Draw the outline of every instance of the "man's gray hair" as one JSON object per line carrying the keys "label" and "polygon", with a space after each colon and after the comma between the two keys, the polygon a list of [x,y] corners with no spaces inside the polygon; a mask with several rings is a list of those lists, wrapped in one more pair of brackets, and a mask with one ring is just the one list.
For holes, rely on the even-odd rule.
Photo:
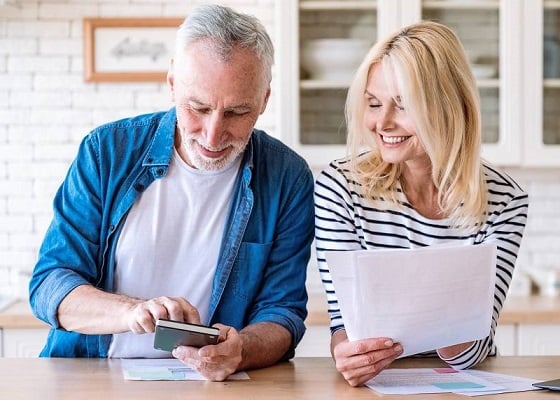
{"label": "man's gray hair", "polygon": [[176,36],[176,55],[181,54],[186,50],[189,44],[201,40],[207,40],[212,48],[223,60],[227,60],[234,49],[240,47],[252,50],[263,65],[265,76],[270,83],[271,75],[271,69],[274,62],[274,50],[272,42],[262,23],[254,16],[237,12],[228,7],[208,4],[196,7],[180,26]]}

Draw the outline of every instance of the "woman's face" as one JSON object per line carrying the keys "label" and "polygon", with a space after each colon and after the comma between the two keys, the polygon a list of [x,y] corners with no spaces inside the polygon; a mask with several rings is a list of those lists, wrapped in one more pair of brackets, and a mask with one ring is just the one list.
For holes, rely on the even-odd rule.
{"label": "woman's face", "polygon": [[397,88],[394,72],[388,69],[379,63],[371,67],[367,81],[365,94],[366,107],[364,115],[364,123],[368,130],[372,133],[380,151],[381,156],[386,163],[403,163],[422,159],[422,164],[426,162],[427,155],[419,139],[416,134],[416,130],[411,118],[403,107],[399,93],[395,93],[394,88]]}

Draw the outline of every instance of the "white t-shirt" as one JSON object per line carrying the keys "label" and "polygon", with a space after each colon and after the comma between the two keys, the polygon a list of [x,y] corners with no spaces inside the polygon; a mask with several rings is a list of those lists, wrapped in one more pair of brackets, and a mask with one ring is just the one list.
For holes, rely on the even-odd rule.
{"label": "white t-shirt", "polygon": [[[231,199],[234,185],[241,161],[240,157],[225,170],[208,172],[190,168],[174,150],[167,176],[152,183],[131,208],[118,241],[116,251],[115,292],[143,299],[149,299],[160,296],[183,297],[199,310],[202,323],[208,324],[210,298],[225,222]],[[108,357],[169,357],[171,353],[153,349],[154,334],[139,335],[130,332],[113,335]]]}

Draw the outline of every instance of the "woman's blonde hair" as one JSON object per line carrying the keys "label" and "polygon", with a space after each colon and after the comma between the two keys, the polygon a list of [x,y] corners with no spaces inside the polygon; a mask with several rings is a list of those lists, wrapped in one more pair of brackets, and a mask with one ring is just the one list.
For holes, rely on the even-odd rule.
{"label": "woman's blonde hair", "polygon": [[478,90],[463,47],[455,33],[450,28],[435,22],[423,21],[403,28],[373,46],[360,66],[349,89],[346,104],[346,115],[348,131],[348,147],[354,179],[362,186],[362,194],[368,198],[383,197],[396,200],[396,190],[402,170],[401,165],[384,162],[371,132],[364,126],[364,114],[367,106],[365,94],[368,76],[373,66],[381,62],[386,70],[391,70],[395,73],[397,95],[416,128],[416,133],[431,162],[433,182],[438,191],[438,203],[444,215],[450,217],[455,226],[473,226],[481,221],[487,210],[487,192],[481,166],[480,150],[481,144],[481,122]]}

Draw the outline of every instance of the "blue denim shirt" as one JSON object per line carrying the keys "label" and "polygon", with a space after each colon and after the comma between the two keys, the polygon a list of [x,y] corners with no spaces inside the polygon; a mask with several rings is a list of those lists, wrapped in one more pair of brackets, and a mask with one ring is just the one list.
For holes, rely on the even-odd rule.
{"label": "blue denim shirt", "polygon": [[[63,330],[57,318],[58,306],[67,294],[79,285],[90,284],[107,291],[113,291],[116,243],[128,212],[133,204],[147,187],[157,179],[165,178],[173,152],[176,116],[174,108],[169,111],[143,115],[110,123],[96,128],[81,143],[79,151],[54,199],[54,217],[43,241],[30,283],[30,304],[35,316],[51,325],[51,329],[41,356],[64,357],[106,357],[112,335],[87,335]],[[224,231],[216,273],[214,278],[209,312],[211,324],[218,322],[241,329],[249,324],[266,321],[276,323],[286,328],[292,335],[292,346],[284,358],[291,358],[305,330],[307,293],[305,287],[306,271],[314,229],[313,192],[313,176],[305,161],[281,142],[255,129],[243,157]]]}

